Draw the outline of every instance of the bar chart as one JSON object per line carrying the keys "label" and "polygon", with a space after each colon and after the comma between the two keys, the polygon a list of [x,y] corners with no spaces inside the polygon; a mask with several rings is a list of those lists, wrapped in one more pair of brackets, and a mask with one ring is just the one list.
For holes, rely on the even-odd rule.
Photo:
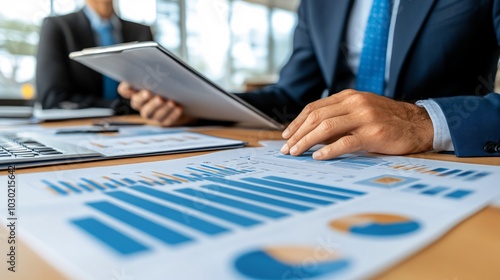
{"label": "bar chart", "polygon": [[[428,244],[497,195],[498,168],[394,157],[345,156],[337,161],[316,162],[283,155],[273,147],[262,148],[234,150],[180,159],[126,165],[23,174],[19,195],[23,198],[23,229],[34,248],[48,248],[36,251],[48,261],[65,259],[70,266],[63,268],[70,280],[85,272],[85,279],[107,279],[111,269],[118,269],[125,264],[130,275],[136,279],[156,279],[167,274],[173,279],[204,279],[207,275],[215,279],[282,279],[284,274],[301,279],[369,279],[374,270],[390,265],[392,261]],[[399,165],[412,170],[394,169]]]}
{"label": "bar chart", "polygon": [[57,181],[41,180],[46,190],[52,194],[59,196],[80,195],[91,192],[112,190],[118,188],[134,186],[138,184],[149,186],[155,186],[176,185],[194,182],[202,181],[209,177],[222,177],[234,175],[238,175],[253,172],[249,169],[243,169],[239,170],[221,165],[214,165],[202,164],[196,167],[188,166],[183,173],[179,173],[167,174],[167,172],[157,171],[153,171],[146,175],[135,176],[136,178],[121,177],[115,178],[110,175],[103,176],[93,179],[82,177],[76,182],[69,182],[61,180]]}
{"label": "bar chart", "polygon": [[459,180],[467,182],[474,182],[492,175],[492,173],[483,171],[473,170],[469,170],[455,169],[447,167],[432,167],[427,165],[411,164],[394,164],[388,166],[390,169],[405,172],[405,171],[436,176],[443,178],[447,178]]}
{"label": "bar chart", "polygon": [[388,162],[382,159],[376,157],[360,156],[343,156],[328,160],[324,161],[317,161],[312,158],[312,150],[299,156],[283,155],[276,156],[277,158],[312,163],[324,165],[329,165],[348,169],[359,170],[377,166],[383,166],[388,164]]}
{"label": "bar chart", "polygon": [[[145,178],[144,182],[130,178],[102,178],[106,183],[84,178],[78,183],[59,182],[55,183],[44,181],[48,188],[60,195],[68,195],[71,188],[74,194],[81,194],[84,190],[83,186],[106,195],[104,200],[87,202],[86,206],[93,210],[94,215],[71,219],[70,223],[77,227],[115,252],[124,256],[142,253],[149,250],[152,246],[141,240],[137,240],[109,224],[103,218],[112,219],[132,229],[138,230],[170,247],[183,245],[196,242],[196,238],[189,234],[190,230],[204,236],[211,237],[232,233],[235,229],[253,228],[264,224],[269,221],[276,221],[335,204],[340,204],[364,196],[365,192],[277,176],[244,176],[237,179],[229,179],[227,175],[240,175],[253,172],[245,169],[239,170],[223,166],[202,164],[188,169],[198,173],[184,174],[168,174],[153,172],[158,175],[156,180]],[[140,211],[145,211],[155,216],[155,220],[141,215]],[[176,229],[166,226],[163,221],[177,224]],[[83,188],[76,188],[79,184]],[[171,188],[164,187],[171,184]]]}
{"label": "bar chart", "polygon": [[399,189],[404,192],[431,197],[438,197],[450,199],[461,199],[473,194],[473,190],[449,187],[450,186],[442,186],[425,183],[415,183],[421,179],[396,175],[386,174],[363,180],[355,183],[355,184],[371,187],[386,189]]}
{"label": "bar chart", "polygon": [[437,197],[456,200],[465,198],[475,193],[473,190],[460,188],[454,188],[446,186],[437,186],[429,184],[424,184],[415,184],[408,187],[402,191],[413,193],[430,197]]}

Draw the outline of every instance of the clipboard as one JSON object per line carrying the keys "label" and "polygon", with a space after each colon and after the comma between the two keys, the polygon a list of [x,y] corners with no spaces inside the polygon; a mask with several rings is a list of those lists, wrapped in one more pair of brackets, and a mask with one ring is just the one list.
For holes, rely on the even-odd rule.
{"label": "clipboard", "polygon": [[151,41],[147,42],[135,42],[102,47],[94,47],[71,53],[70,58],[81,63],[94,70],[119,81],[126,81],[136,88],[144,88],[165,98],[171,99],[182,105],[186,114],[194,117],[211,120],[238,122],[246,126],[275,129],[282,129],[283,125],[269,117],[233,94],[229,93],[194,69],[156,42]]}

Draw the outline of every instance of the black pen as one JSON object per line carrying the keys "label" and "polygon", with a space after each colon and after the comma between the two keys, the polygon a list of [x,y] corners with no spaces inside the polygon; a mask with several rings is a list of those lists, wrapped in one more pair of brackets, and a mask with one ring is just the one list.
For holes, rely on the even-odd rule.
{"label": "black pen", "polygon": [[55,134],[77,134],[98,133],[115,133],[120,131],[117,127],[91,127],[93,128],[76,129],[72,128],[66,129],[65,128],[56,130]]}

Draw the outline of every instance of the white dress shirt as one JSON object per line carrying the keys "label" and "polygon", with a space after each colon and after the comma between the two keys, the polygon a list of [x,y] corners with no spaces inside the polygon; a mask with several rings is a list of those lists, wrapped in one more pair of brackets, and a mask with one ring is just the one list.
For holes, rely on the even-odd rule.
{"label": "white dress shirt", "polygon": [[113,28],[113,38],[115,43],[122,43],[123,41],[121,29],[122,28],[121,23],[118,17],[114,13],[110,19],[104,19],[99,16],[91,7],[86,6],[82,9],[89,20],[94,34],[94,38],[97,45],[101,45],[101,39],[99,33],[101,26],[107,24],[111,24]]}

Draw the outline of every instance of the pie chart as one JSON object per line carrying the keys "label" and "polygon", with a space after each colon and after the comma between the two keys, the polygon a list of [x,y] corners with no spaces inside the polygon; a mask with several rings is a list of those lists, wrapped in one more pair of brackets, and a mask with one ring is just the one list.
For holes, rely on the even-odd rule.
{"label": "pie chart", "polygon": [[316,277],[328,275],[332,275],[349,267],[351,262],[339,254],[331,250],[325,250],[320,248],[301,246],[281,246],[279,247],[271,247],[253,250],[247,252],[242,254],[234,260],[234,265],[237,271],[247,277],[257,279],[310,279]]}
{"label": "pie chart", "polygon": [[365,213],[363,214],[356,214],[336,219],[329,223],[330,227],[336,230],[354,235],[370,236],[375,237],[389,237],[405,235],[418,231],[421,227],[420,223],[408,217],[400,215],[380,213]]}

